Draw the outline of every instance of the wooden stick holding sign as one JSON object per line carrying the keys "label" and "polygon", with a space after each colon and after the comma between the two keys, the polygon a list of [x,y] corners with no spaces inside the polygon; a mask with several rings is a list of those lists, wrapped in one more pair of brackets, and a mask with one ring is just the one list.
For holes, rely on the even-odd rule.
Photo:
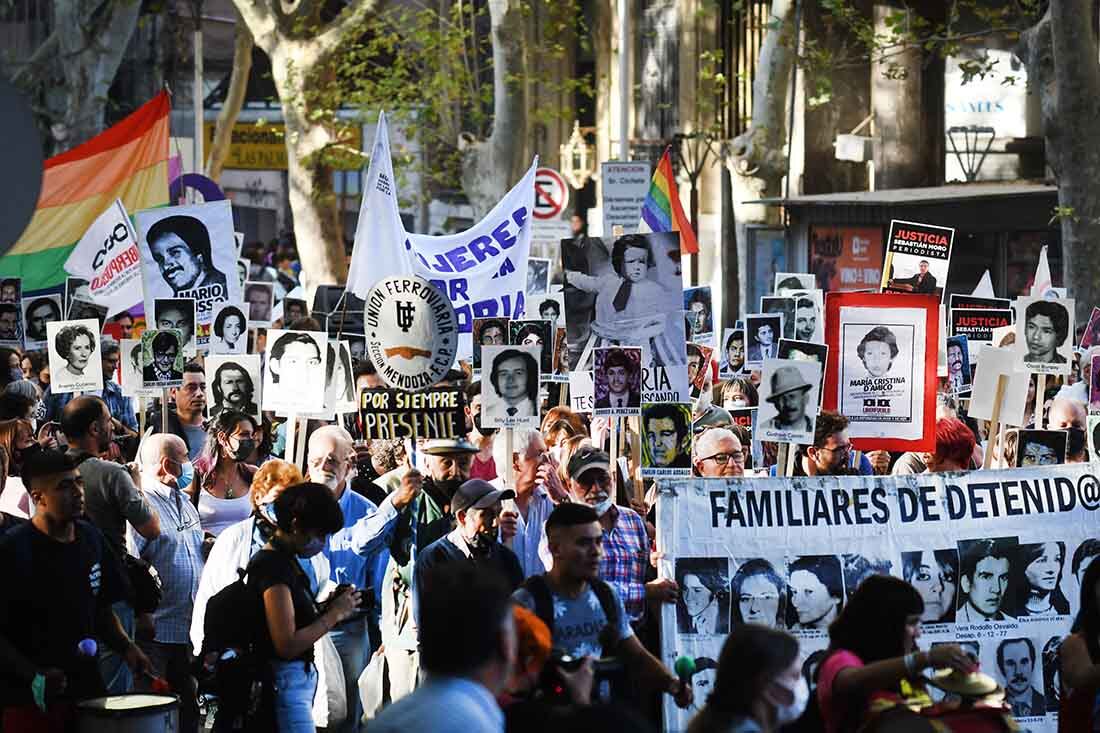
{"label": "wooden stick holding sign", "polygon": [[302,472],[308,472],[305,463],[307,443],[306,429],[308,424],[308,418],[297,418],[296,425],[299,434],[296,441],[295,464],[304,470]]}
{"label": "wooden stick holding sign", "polygon": [[610,433],[609,447],[610,449],[610,474],[611,478],[610,495],[614,500],[617,496],[617,464],[619,452],[620,417],[616,416],[608,417],[609,421]]}
{"label": "wooden stick holding sign", "polygon": [[797,446],[792,444],[788,446],[788,449],[786,461],[786,469],[784,475],[788,477],[793,475],[795,464],[798,454]]}
{"label": "wooden stick holding sign", "polygon": [[631,443],[631,457],[633,469],[633,479],[635,499],[639,502],[644,502],[645,493],[643,480],[641,474],[641,417],[631,419],[635,422]]}
{"label": "wooden stick holding sign", "polygon": [[[1004,398],[1006,379],[1004,375],[998,374],[991,419],[988,428],[988,448],[983,457],[983,469],[988,469],[992,466],[993,446],[992,436],[998,434],[1003,441],[1003,427],[1000,420],[1001,406]],[[1003,455],[1004,449],[1004,443],[999,441],[998,445]]]}
{"label": "wooden stick holding sign", "polygon": [[776,461],[776,475],[779,477],[785,477],[788,475],[787,471],[788,455],[790,451],[790,443],[780,442],[778,445]]}
{"label": "wooden stick holding sign", "polygon": [[284,424],[285,428],[284,459],[291,464],[294,460],[297,419],[296,415],[289,415]]}
{"label": "wooden stick holding sign", "polygon": [[1037,376],[1037,382],[1034,411],[1035,426],[1037,430],[1044,430],[1044,413],[1046,382],[1046,373],[1039,373]]}
{"label": "wooden stick holding sign", "polygon": [[168,422],[168,396],[169,392],[168,388],[162,389],[161,404],[161,433],[169,433]]}
{"label": "wooden stick holding sign", "polygon": [[146,426],[146,403],[144,397],[138,397],[138,404],[139,434],[144,437]]}

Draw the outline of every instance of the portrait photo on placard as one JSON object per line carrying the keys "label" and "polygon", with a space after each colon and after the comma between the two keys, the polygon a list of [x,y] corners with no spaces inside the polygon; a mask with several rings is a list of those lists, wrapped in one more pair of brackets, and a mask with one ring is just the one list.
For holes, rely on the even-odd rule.
{"label": "portrait photo on placard", "polygon": [[713,338],[714,330],[714,324],[711,287],[707,286],[684,288],[683,307],[687,315],[687,321],[690,327],[686,335],[689,341],[708,341]]}
{"label": "portrait photo on placard", "polygon": [[528,257],[528,264],[526,292],[527,296],[545,294],[548,288],[550,277],[550,260],[545,258],[533,257]]}
{"label": "portrait photo on placard", "polygon": [[777,357],[778,341],[783,335],[783,314],[761,314],[749,314],[745,316],[745,328],[747,347],[746,368],[751,369],[759,369],[763,360]]}
{"label": "portrait photo on placard", "polygon": [[87,300],[91,299],[89,284],[88,280],[83,278],[68,276],[65,281],[63,305],[64,305],[62,313],[67,314],[73,299],[79,297]]}
{"label": "portrait photo on placard", "polygon": [[262,392],[262,408],[284,415],[319,412],[324,409],[324,403],[327,369],[327,337],[323,332],[270,329],[267,331],[266,354]]}
{"label": "portrait photo on placard", "polygon": [[642,436],[642,477],[690,475],[693,440],[691,404],[686,403],[644,403],[641,410]]}
{"label": "portrait photo on placard", "polygon": [[508,343],[519,346],[537,346],[540,350],[540,372],[548,377],[553,370],[553,342],[551,336],[553,332],[551,322],[547,320],[512,320],[509,324],[509,338]]}
{"label": "portrait photo on placard", "polygon": [[209,350],[211,354],[241,354],[247,352],[248,332],[249,325],[243,304],[226,302],[219,305],[214,317],[209,344]]}
{"label": "portrait photo on placard", "polygon": [[229,410],[241,412],[256,418],[260,418],[260,404],[261,367],[259,354],[211,354],[205,358],[205,369],[207,380],[207,402],[211,419],[215,419],[224,411]]}
{"label": "portrait photo on placard", "polygon": [[950,392],[959,395],[965,395],[971,393],[972,375],[970,363],[968,340],[965,335],[947,337],[946,346],[948,370],[948,387]]}
{"label": "portrait photo on placard", "polygon": [[22,278],[0,278],[0,303],[20,304],[22,297]]}
{"label": "portrait photo on placard", "polygon": [[344,414],[358,410],[354,384],[354,373],[351,361],[350,349],[346,341],[329,340],[327,353],[326,376],[325,411],[340,414]]}
{"label": "portrait photo on placard", "polygon": [[27,350],[36,350],[45,348],[48,339],[46,327],[48,323],[62,320],[61,312],[61,295],[54,294],[23,299],[24,325],[24,345]]}
{"label": "portrait photo on placard", "polygon": [[154,327],[161,330],[175,329],[180,332],[184,345],[184,355],[189,357],[194,355],[197,351],[196,330],[196,304],[194,300],[189,298],[182,298],[162,299],[158,298],[153,300],[153,317],[152,322]]}
{"label": "portrait photo on placard", "polygon": [[780,291],[785,289],[802,290],[811,290],[818,287],[816,277],[813,273],[792,273],[776,272],[774,275],[774,283],[773,292],[778,295],[784,295]]}
{"label": "portrait photo on placard", "polygon": [[728,379],[743,372],[745,364],[745,341],[743,329],[725,328],[723,332],[721,356],[719,364],[719,378]]}
{"label": "portrait photo on placard", "polygon": [[1070,299],[1021,298],[1016,299],[1013,305],[1016,312],[1015,339],[1018,370],[1048,374],[1069,374],[1073,356],[1074,312],[1074,301]]}
{"label": "portrait photo on placard", "polygon": [[143,361],[142,340],[138,339],[123,339],[120,343],[120,366],[121,378],[120,385],[124,396],[133,397],[156,397],[161,395],[162,390],[155,388],[145,388],[143,380]]}
{"label": "portrait photo on placard", "polygon": [[782,331],[778,336],[782,338],[795,338],[794,318],[795,306],[795,299],[790,297],[770,296],[762,296],[761,301],[761,311],[766,314],[773,314],[782,316]]}
{"label": "portrait photo on placard", "polygon": [[23,315],[21,303],[0,302],[0,345],[8,347],[22,348],[24,336]]}
{"label": "portrait photo on placard", "polygon": [[182,373],[186,360],[183,337],[179,329],[147,329],[142,334],[142,380],[144,388],[156,388],[177,387],[182,384]]}
{"label": "portrait photo on placard", "polygon": [[67,316],[67,320],[72,320],[95,319],[99,325],[100,332],[102,332],[107,319],[107,307],[95,303],[90,300],[77,296],[70,301]]}
{"label": "portrait photo on placard", "polygon": [[[987,647],[993,647],[988,661],[994,679],[1003,686],[1005,695],[1004,703],[1011,708],[1013,718],[1024,719],[1046,716],[1046,700],[1042,661],[1039,655],[1041,648],[1034,639],[1024,634],[1026,627],[1009,632],[1008,636],[990,643]],[[983,670],[988,667],[983,662]]]}
{"label": "portrait photo on placard", "polygon": [[542,348],[533,346],[495,345],[484,345],[482,349],[482,422],[487,427],[507,428],[524,427],[539,427],[539,362]]}
{"label": "portrait photo on placard", "polygon": [[1027,617],[1070,616],[1076,610],[1070,599],[1074,594],[1067,591],[1070,586],[1067,581],[1071,573],[1068,567],[1065,542],[1060,540],[1018,544],[1016,561],[1022,583],[1016,589],[1016,603],[1012,614],[1018,618]]}
{"label": "portrait photo on placard", "polygon": [[554,351],[554,367],[549,381],[558,382],[568,382],[570,368],[569,361],[569,354],[566,329],[563,325],[556,328]]}
{"label": "portrait photo on placard", "polygon": [[[482,369],[482,347],[487,346],[500,346],[509,344],[509,327],[510,319],[490,317],[488,318],[474,318],[472,325],[472,339],[473,343],[472,356],[472,365],[475,370]],[[541,350],[540,352],[540,364],[541,362]]]}
{"label": "portrait photo on placard", "polygon": [[366,358],[365,335],[344,333],[341,338],[348,343],[349,350],[353,365],[361,364]]}
{"label": "portrait photo on placard", "polygon": [[1061,669],[1060,648],[1064,638],[1061,634],[1057,634],[1048,638],[1041,650],[1040,655],[1042,662],[1042,671],[1045,684],[1044,693],[1047,713],[1058,713],[1061,706],[1061,696],[1063,692],[1061,688]]}
{"label": "portrait photo on placard", "polygon": [[759,394],[757,436],[758,440],[803,444],[813,444],[815,418],[819,411],[821,375],[822,365],[812,361],[770,359],[763,362]]}
{"label": "portrait photo on placard", "polygon": [[818,343],[824,343],[823,291],[819,290],[800,291],[784,289],[776,295],[794,299],[793,313],[793,331],[795,340],[810,341]]}
{"label": "portrait photo on placard", "polygon": [[850,600],[854,592],[865,579],[873,575],[890,575],[893,567],[893,561],[885,557],[856,553],[846,553],[841,556],[843,569],[843,575],[846,594],[846,599]]}
{"label": "portrait photo on placard", "polygon": [[933,294],[941,299],[948,275],[954,229],[934,225],[898,220],[892,220],[888,237],[881,287],[883,292]]}
{"label": "portrait photo on placard", "polygon": [[699,392],[703,387],[710,366],[713,348],[702,344],[689,342],[686,346],[688,359],[688,378],[693,399],[698,396]]}
{"label": "portrait photo on placard", "polygon": [[526,301],[526,314],[532,319],[536,318],[550,321],[554,329],[565,326],[563,299],[561,285],[557,286],[551,286],[548,293],[543,295],[529,296]]}
{"label": "portrait photo on placard", "polygon": [[788,588],[787,620],[789,629],[796,632],[810,632],[827,633],[829,624],[837,617],[844,603],[844,591],[841,561],[836,555],[805,555],[793,558],[787,566]]}
{"label": "portrait photo on placard", "polygon": [[958,604],[955,623],[983,623],[1014,618],[1010,615],[1015,601],[1012,592],[1014,588],[1014,562],[1016,557],[1018,541],[1016,537],[998,537],[977,539],[959,540],[957,544],[960,562]]}
{"label": "portrait photo on placard", "polygon": [[250,278],[251,264],[248,259],[238,258],[237,261],[237,273],[241,292],[243,292],[245,283]]}
{"label": "portrait photo on placard", "polygon": [[1058,465],[1065,462],[1068,434],[1065,430],[1042,430],[1022,429],[1018,431],[1016,462],[1016,467],[1028,467]]}
{"label": "portrait photo on placard", "polygon": [[102,363],[101,362],[98,323],[94,318],[75,321],[58,321],[47,324],[47,341],[51,391],[56,394],[103,389]]}
{"label": "portrait photo on placard", "polygon": [[245,283],[244,294],[244,303],[249,307],[248,319],[250,327],[270,327],[272,320],[272,312],[274,308],[274,283],[249,281]]}
{"label": "portrait photo on placard", "polygon": [[595,350],[593,373],[593,381],[596,415],[639,415],[641,407],[642,355],[640,349],[635,347],[602,347]]}
{"label": "portrait photo on placard", "polygon": [[677,628],[680,634],[725,636],[730,631],[729,559],[725,557],[680,557],[675,560],[674,567],[675,579],[680,590],[679,598],[676,605]]}
{"label": "portrait photo on placard", "polygon": [[916,589],[922,598],[924,606],[920,619],[924,624],[951,623],[955,622],[956,602],[958,592],[959,558],[957,546],[946,549],[902,551],[901,556],[902,578]]}
{"label": "portrait photo on placard", "polygon": [[737,565],[730,582],[732,626],[749,623],[782,630],[786,625],[786,613],[788,590],[785,573],[786,565],[782,560],[759,557],[734,558]]}
{"label": "portrait photo on placard", "polygon": [[308,306],[305,300],[298,298],[284,298],[281,304],[282,306],[283,322],[286,327],[289,327],[298,321],[310,316]]}
{"label": "portrait photo on placard", "polygon": [[784,339],[779,339],[778,358],[816,362],[821,365],[822,375],[822,382],[818,385],[823,389],[824,374],[827,367],[828,346],[823,343]]}

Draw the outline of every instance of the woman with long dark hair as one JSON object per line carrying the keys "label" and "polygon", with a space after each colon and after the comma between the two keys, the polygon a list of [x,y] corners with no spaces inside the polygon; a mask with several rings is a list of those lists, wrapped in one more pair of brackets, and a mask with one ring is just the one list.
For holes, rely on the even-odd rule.
{"label": "woman with long dark hair", "polygon": [[1017,581],[1016,586],[1019,590],[1018,602],[1015,615],[1019,617],[1026,616],[1053,616],[1069,614],[1069,603],[1060,587],[1063,573],[1065,554],[1065,543],[1061,541],[1027,544],[1018,545],[1019,566],[1022,576]]}
{"label": "woman with long dark hair", "polygon": [[203,530],[216,537],[226,528],[248,517],[253,508],[249,497],[251,481],[257,469],[254,464],[259,427],[254,417],[242,412],[227,409],[222,411],[213,422],[201,454],[194,464],[193,500],[199,511]]}
{"label": "woman with long dark hair", "polygon": [[801,676],[798,641],[788,633],[753,624],[737,626],[727,638],[721,651],[713,691],[709,694],[703,707],[690,723],[687,733],[770,733],[797,719],[805,708],[809,693],[805,679]]}
{"label": "woman with long dark hair", "polygon": [[918,651],[916,642],[921,633],[921,617],[924,612],[924,603],[919,592],[910,584],[900,579],[883,575],[872,575],[862,582],[829,629],[830,646],[819,670],[817,694],[826,733],[840,733],[857,730],[869,700],[876,692],[896,693],[902,680],[916,677],[925,667],[950,668],[965,672],[970,672],[976,662],[957,644],[938,645],[930,651]]}
{"label": "woman with long dark hair", "polygon": [[1088,567],[1081,581],[1080,609],[1070,632],[1059,649],[1061,678],[1064,689],[1061,697],[1058,721],[1058,733],[1077,733],[1081,731],[1093,731],[1100,722],[1100,714],[1093,703],[1100,691],[1100,562],[1094,561]]}

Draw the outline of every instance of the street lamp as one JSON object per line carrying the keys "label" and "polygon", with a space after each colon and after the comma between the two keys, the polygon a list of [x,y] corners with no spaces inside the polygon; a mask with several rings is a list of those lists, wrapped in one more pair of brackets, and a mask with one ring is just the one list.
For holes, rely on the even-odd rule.
{"label": "street lamp", "polygon": [[574,189],[579,190],[585,186],[588,181],[596,177],[597,159],[595,146],[587,143],[579,125],[579,121],[575,121],[573,131],[568,141],[560,146],[561,173]]}

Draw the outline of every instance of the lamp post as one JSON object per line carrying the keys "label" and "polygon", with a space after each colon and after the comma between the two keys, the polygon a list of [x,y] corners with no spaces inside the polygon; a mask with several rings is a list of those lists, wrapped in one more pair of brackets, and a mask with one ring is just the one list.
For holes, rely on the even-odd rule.
{"label": "lamp post", "polygon": [[597,154],[595,146],[587,142],[578,121],[575,121],[572,133],[568,141],[560,146],[561,174],[575,190],[580,190],[591,180],[597,177]]}

